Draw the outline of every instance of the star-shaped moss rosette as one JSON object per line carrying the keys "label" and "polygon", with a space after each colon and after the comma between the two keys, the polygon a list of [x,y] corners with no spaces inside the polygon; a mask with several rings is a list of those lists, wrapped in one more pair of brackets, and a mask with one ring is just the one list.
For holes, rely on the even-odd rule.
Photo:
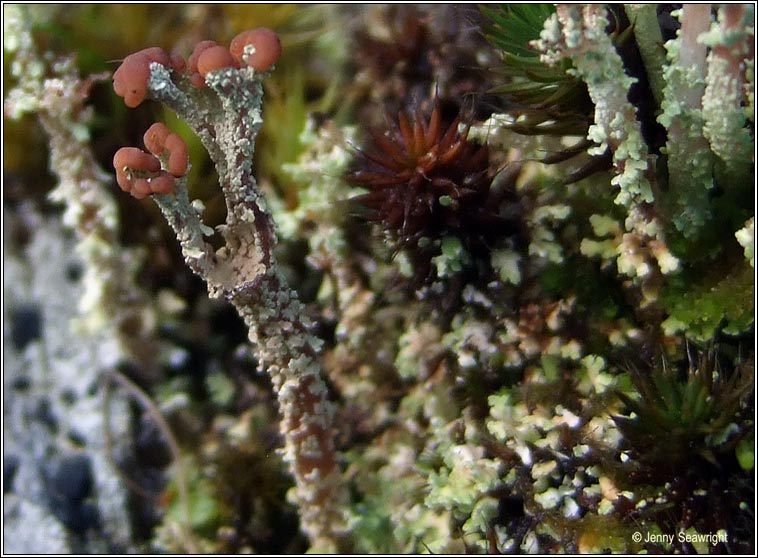
{"label": "star-shaped moss rosette", "polygon": [[396,126],[385,134],[375,131],[371,134],[372,144],[370,148],[358,151],[356,163],[345,179],[351,184],[369,191],[352,199],[360,216],[368,221],[379,223],[396,250],[407,249],[418,263],[425,263],[439,251],[439,241],[446,237],[457,237],[470,254],[514,231],[513,226],[497,212],[504,197],[491,188],[493,175],[489,162],[488,148],[468,140],[468,128],[461,129],[460,115],[447,125],[443,122],[439,102],[435,106],[428,121],[417,110],[412,113],[399,112]]}
{"label": "star-shaped moss rosette", "polygon": [[719,365],[715,350],[704,351],[697,359],[691,357],[685,369],[664,361],[649,370],[631,370],[630,375],[638,397],[619,392],[618,395],[629,411],[627,415],[613,417],[623,435],[631,444],[642,464],[655,467],[659,472],[676,470],[691,465],[693,456],[714,463],[717,455],[733,449],[746,432],[740,415],[753,388],[754,368],[752,360],[740,362],[730,371]]}

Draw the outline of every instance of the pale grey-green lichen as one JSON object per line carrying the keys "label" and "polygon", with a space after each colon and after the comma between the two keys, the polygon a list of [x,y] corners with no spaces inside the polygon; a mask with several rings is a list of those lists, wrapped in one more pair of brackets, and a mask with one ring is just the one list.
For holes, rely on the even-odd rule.
{"label": "pale grey-green lichen", "polygon": [[753,268],[754,266],[754,250],[755,246],[754,223],[754,216],[746,222],[744,227],[738,230],[735,234],[735,236],[738,242],[743,248],[745,257]]}
{"label": "pale grey-green lichen", "polygon": [[561,263],[563,259],[563,249],[556,239],[553,229],[554,224],[567,220],[571,212],[571,208],[566,205],[556,205],[540,204],[527,219],[531,229],[531,239],[528,250],[530,255],[552,263]]}
{"label": "pale grey-green lichen", "polygon": [[[596,143],[588,152],[600,155],[610,148],[616,172],[610,183],[618,187],[615,203],[627,207],[632,216],[624,222],[627,233],[618,248],[619,268],[623,273],[643,278],[650,274],[646,263],[636,262],[638,248],[654,242],[658,253],[653,258],[663,265],[661,272],[670,273],[679,269],[677,260],[667,249],[662,227],[645,225],[646,221],[655,222],[655,214],[641,208],[645,205],[652,205],[655,200],[652,186],[646,176],[654,162],[643,139],[635,108],[628,99],[629,89],[637,81],[625,72],[622,61],[605,29],[608,23],[605,6],[599,5],[571,5],[559,4],[554,18],[547,21],[541,39],[532,43],[542,54],[544,62],[554,63],[563,58],[569,58],[574,66],[568,72],[581,78],[585,83],[595,107],[594,122],[588,129],[587,138]],[[649,230],[655,230],[655,236],[647,238]],[[555,31],[556,21],[560,24],[560,34]]]}
{"label": "pale grey-green lichen", "polygon": [[744,177],[751,160],[751,156],[754,150],[752,137],[745,125],[746,120],[742,105],[743,95],[742,76],[754,33],[754,29],[752,25],[754,8],[748,5],[726,5],[719,7],[717,22],[713,22],[709,31],[701,35],[698,40],[711,48],[707,60],[706,88],[703,97],[704,132],[714,153],[725,167],[726,174],[734,180]]}
{"label": "pale grey-green lichen", "polygon": [[649,220],[633,208],[626,221],[626,226],[631,232],[624,232],[619,224],[612,217],[601,215],[591,215],[590,220],[594,233],[603,240],[597,240],[586,238],[581,241],[580,250],[586,256],[602,258],[606,265],[615,262],[620,273],[629,277],[643,279],[650,276],[654,268],[665,274],[676,272],[679,268],[679,261],[669,250],[666,244],[660,240],[659,225],[655,219]]}
{"label": "pale grey-green lichen", "polygon": [[423,322],[417,325],[411,325],[400,337],[398,341],[399,349],[395,362],[395,366],[400,377],[405,380],[423,380],[425,373],[425,363],[435,355],[441,355],[445,349],[441,342],[441,333],[438,327],[428,322]]}
{"label": "pale grey-green lichen", "polygon": [[498,273],[501,280],[505,283],[516,285],[520,284],[522,277],[520,266],[521,256],[513,250],[509,249],[502,249],[498,250],[494,250],[491,255],[491,264]]}
{"label": "pale grey-green lichen", "polygon": [[433,257],[432,261],[436,269],[437,276],[441,278],[450,277],[461,272],[461,270],[470,262],[470,258],[459,238],[452,236],[446,236],[441,239],[440,244],[441,253],[437,256]]}
{"label": "pale grey-green lichen", "polygon": [[666,43],[668,64],[664,68],[665,89],[658,121],[668,129],[667,148],[670,187],[670,212],[674,215],[673,220],[678,229],[686,236],[694,236],[704,224],[710,214],[708,192],[713,186],[713,156],[703,131],[704,121],[701,101],[705,87],[704,65],[706,54],[706,48],[696,40],[710,20],[708,6],[685,5],[682,9],[682,25],[677,38]]}
{"label": "pale grey-green lichen", "polygon": [[[610,38],[604,30],[608,22],[605,13],[606,8],[600,5],[570,5],[560,4],[554,17],[546,22],[543,34],[535,46],[541,51],[546,62],[553,63],[562,58],[569,57],[575,66],[570,72],[584,80],[595,107],[595,120],[588,130],[588,138],[599,145],[592,152],[599,154],[610,148],[618,171],[611,183],[620,189],[615,202],[627,206],[643,202],[653,202],[652,189],[644,174],[648,167],[648,153],[642,138],[634,107],[627,99],[629,88],[636,80],[625,73],[621,59],[617,53]],[[560,32],[556,32],[556,23],[560,24]]]}
{"label": "pale grey-green lichen", "polygon": [[270,375],[279,400],[282,418],[281,429],[285,442],[283,454],[296,481],[292,496],[299,508],[302,528],[309,536],[314,549],[333,551],[338,549],[345,527],[342,512],[347,496],[342,485],[331,429],[333,411],[321,373],[318,357],[322,343],[311,331],[313,326],[295,292],[289,286],[273,255],[277,239],[273,220],[253,174],[254,140],[261,125],[262,75],[251,68],[214,70],[205,77],[206,87],[196,88],[184,77],[154,61],[149,68],[148,96],[166,104],[191,126],[206,148],[217,169],[227,208],[226,222],[216,228],[224,245],[215,251],[204,237],[207,231],[198,209],[190,202],[184,178],[177,180],[176,193],[153,196],[176,234],[188,265],[207,282],[211,297],[224,297],[234,304],[249,329],[249,338],[257,354],[259,367]]}

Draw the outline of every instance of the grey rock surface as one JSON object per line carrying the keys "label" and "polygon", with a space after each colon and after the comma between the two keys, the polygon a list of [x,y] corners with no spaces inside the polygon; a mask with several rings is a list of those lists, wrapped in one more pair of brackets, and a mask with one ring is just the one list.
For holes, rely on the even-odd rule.
{"label": "grey rock surface", "polygon": [[[128,504],[128,492],[113,463],[127,457],[132,448],[129,404],[125,394],[112,389],[106,411],[105,379],[122,358],[116,341],[96,332],[92,335],[77,325],[79,302],[83,295],[81,265],[74,238],[55,217],[44,217],[22,207],[18,209],[32,234],[25,246],[9,245],[9,230],[5,230],[5,253],[3,265],[3,367],[4,553],[126,552],[133,550]],[[106,434],[105,413],[109,412],[109,428]]]}

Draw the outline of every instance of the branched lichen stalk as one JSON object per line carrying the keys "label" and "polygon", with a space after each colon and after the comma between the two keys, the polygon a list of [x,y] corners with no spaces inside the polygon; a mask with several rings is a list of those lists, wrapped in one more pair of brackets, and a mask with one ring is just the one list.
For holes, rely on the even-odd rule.
{"label": "branched lichen stalk", "polygon": [[710,4],[687,4],[682,8],[680,17],[681,25],[677,38],[665,44],[669,63],[664,70],[665,87],[664,96],[658,121],[668,130],[666,152],[668,156],[670,213],[677,228],[686,236],[694,236],[706,221],[710,211],[708,192],[713,186],[713,157],[703,131],[702,97],[705,89],[705,73],[706,47],[696,39],[711,26]]}
{"label": "branched lichen stalk", "polygon": [[568,56],[575,67],[570,71],[586,82],[589,94],[595,106],[595,122],[588,130],[588,138],[598,144],[593,153],[602,154],[609,147],[613,153],[613,160],[618,173],[611,182],[620,189],[615,202],[627,206],[637,203],[653,202],[653,192],[644,172],[648,169],[648,153],[636,116],[635,108],[628,100],[628,90],[636,80],[625,73],[622,61],[605,29],[608,24],[605,7],[601,5],[571,5],[559,4],[552,20],[547,21],[536,46],[543,51],[543,60],[551,63]]}
{"label": "branched lichen stalk", "polygon": [[[629,214],[625,222],[627,232],[619,248],[619,267],[631,276],[644,277],[649,273],[649,267],[636,265],[622,265],[625,259],[641,257],[636,246],[657,245],[654,257],[659,263],[661,272],[668,273],[678,269],[678,262],[668,251],[663,235],[663,229],[656,214],[653,187],[648,179],[651,174],[651,158],[641,132],[634,105],[628,99],[629,90],[636,79],[626,74],[621,58],[606,31],[608,20],[605,7],[597,4],[587,5],[558,4],[554,15],[545,22],[544,28],[534,46],[542,52],[541,58],[545,63],[553,64],[562,58],[569,58],[574,66],[568,71],[584,80],[595,108],[594,122],[589,128],[587,138],[598,144],[590,153],[601,154],[610,148],[616,173],[610,183],[620,188],[614,202],[628,208]],[[631,251],[625,249],[626,245],[636,247]]]}
{"label": "branched lichen stalk", "polygon": [[328,400],[318,356],[321,342],[311,331],[312,325],[302,304],[277,267],[273,251],[276,240],[273,221],[254,177],[252,165],[255,137],[261,124],[262,76],[251,68],[226,68],[211,72],[205,77],[206,87],[196,88],[184,77],[158,63],[152,63],[147,95],[166,104],[191,126],[204,144],[216,166],[227,207],[226,223],[216,228],[224,240],[224,246],[215,251],[203,237],[214,232],[202,223],[199,206],[188,201],[185,178],[178,180],[175,194],[155,195],[155,199],[177,234],[188,265],[207,282],[211,297],[224,297],[233,303],[249,329],[249,337],[256,350],[260,368],[269,374],[278,397],[282,419],[281,430],[285,440],[284,454],[296,481],[295,500],[299,507],[303,529],[308,534],[315,549],[338,549],[344,524],[341,514],[347,499],[340,477],[332,429],[333,406]]}
{"label": "branched lichen stalk", "polygon": [[705,92],[703,98],[704,131],[714,153],[723,163],[727,177],[733,180],[744,178],[749,168],[754,147],[750,132],[745,126],[745,114],[742,108],[747,61],[754,59],[751,50],[754,33],[752,22],[753,8],[747,5],[730,4],[719,7],[718,22],[713,23],[709,32],[700,36],[698,40],[711,48],[707,61],[708,67]]}

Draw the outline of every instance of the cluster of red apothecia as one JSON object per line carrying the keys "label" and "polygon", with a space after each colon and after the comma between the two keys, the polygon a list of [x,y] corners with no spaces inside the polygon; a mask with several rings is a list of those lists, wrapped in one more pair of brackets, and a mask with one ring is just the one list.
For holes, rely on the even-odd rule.
{"label": "cluster of red apothecia", "polygon": [[[117,177],[117,182],[122,189],[138,199],[154,193],[167,194],[173,192],[176,178],[180,177],[185,175],[189,166],[187,145],[179,135],[171,132],[165,124],[158,122],[150,127],[145,134],[143,140],[149,153],[134,147],[125,147],[118,150],[114,157],[113,162]],[[162,170],[158,155],[165,155],[167,159],[167,170]]]}
{"label": "cluster of red apothecia", "polygon": [[[199,42],[187,61],[179,54],[168,55],[161,47],[150,47],[127,56],[113,75],[113,84],[115,92],[124,99],[126,106],[133,108],[141,104],[147,95],[151,63],[156,62],[175,71],[188,74],[191,84],[199,88],[205,86],[205,76],[210,72],[224,68],[250,67],[260,72],[268,70],[278,59],[281,54],[281,44],[277,34],[267,28],[257,28],[240,33],[232,40],[228,49],[210,40]],[[119,186],[139,199],[153,193],[167,194],[173,192],[175,179],[186,174],[188,166],[187,146],[180,136],[171,132],[163,123],[155,123],[145,132],[144,143],[149,153],[133,147],[120,148],[113,160]],[[166,155],[168,170],[162,170],[158,155]]]}
{"label": "cluster of red apothecia", "polygon": [[[210,72],[222,68],[247,66],[261,72],[269,69],[278,59],[281,54],[281,44],[277,34],[267,28],[257,28],[240,33],[232,40],[228,49],[210,40],[199,42],[187,61],[179,54],[168,55],[161,47],[150,47],[127,56],[113,75],[114,90],[118,95],[123,97],[126,105],[131,108],[138,106],[144,99],[147,93],[147,83],[150,76],[150,63],[155,62],[179,72],[186,72],[190,77],[192,84],[199,88],[205,85],[204,77]],[[251,54],[246,55],[244,49],[249,46],[253,47]]]}

